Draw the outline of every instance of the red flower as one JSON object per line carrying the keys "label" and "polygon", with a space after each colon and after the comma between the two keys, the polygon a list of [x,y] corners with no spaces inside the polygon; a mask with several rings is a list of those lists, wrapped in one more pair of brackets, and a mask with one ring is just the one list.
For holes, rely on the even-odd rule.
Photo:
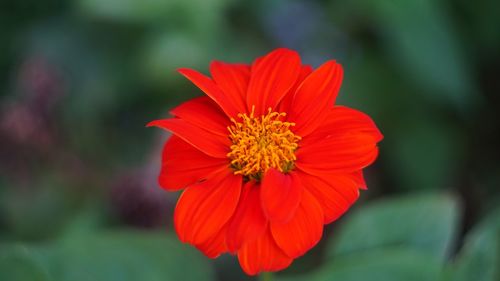
{"label": "red flower", "polygon": [[360,189],[366,189],[361,171],[376,159],[378,152],[377,144],[383,137],[369,116],[348,107],[334,106],[343,76],[342,67],[332,59],[314,70],[309,65],[302,65],[298,53],[287,49],[278,49],[255,60],[252,65],[226,63],[215,61],[210,65],[211,79],[191,69],[179,69],[181,73],[203,91],[207,96],[196,98],[182,104],[171,111],[174,118],[153,121],[149,125],[165,129],[175,134],[166,142],[163,152],[163,161],[159,182],[162,187],[171,191],[185,188],[175,208],[175,228],[180,239],[195,246],[212,259],[225,252],[237,254],[243,270],[251,275],[264,271],[275,271],[283,269],[318,243],[322,235],[323,226],[337,219],[358,199]]}

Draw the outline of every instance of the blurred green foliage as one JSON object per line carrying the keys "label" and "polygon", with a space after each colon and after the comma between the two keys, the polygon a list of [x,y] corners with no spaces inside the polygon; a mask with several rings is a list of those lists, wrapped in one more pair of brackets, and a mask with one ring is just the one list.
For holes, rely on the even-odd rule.
{"label": "blurred green foliage", "polygon": [[110,280],[143,280],[147,281],[174,280],[214,280],[213,271],[201,254],[192,249],[180,244],[169,236],[162,233],[140,233],[131,231],[119,232],[115,232],[70,239],[44,246],[32,246],[10,245],[1,247],[3,257],[0,260],[1,276],[3,280],[66,280],[70,281],[89,280],[103,281]]}
{"label": "blurred green foliage", "polygon": [[364,206],[361,210],[353,211],[345,225],[336,235],[336,242],[330,250],[332,256],[342,255],[354,252],[370,250],[376,248],[404,246],[431,255],[440,260],[446,260],[450,253],[458,227],[459,215],[459,206],[455,199],[447,195],[414,195],[406,198],[390,199],[381,200],[375,203]]}
{"label": "blurred green foliage", "polygon": [[366,111],[377,123],[385,137],[376,164],[365,172],[370,190],[362,192],[361,199],[346,216],[329,226],[320,245],[277,276],[279,280],[390,280],[500,281],[500,191],[500,84],[497,73],[500,68],[500,1],[432,0],[383,1],[367,0],[340,1],[272,0],[242,1],[220,0],[75,0],[18,1],[8,0],[0,2],[0,178],[0,280],[248,280],[232,257],[210,261],[175,239],[170,219],[177,195],[161,191],[156,183],[161,147],[168,135],[145,127],[146,122],[168,115],[168,108],[202,93],[175,72],[178,67],[191,67],[206,73],[211,59],[249,63],[252,59],[282,45],[299,51],[304,62],[317,66],[327,59],[338,59],[345,67],[345,77],[338,103]]}
{"label": "blurred green foliage", "polygon": [[477,281],[498,280],[500,277],[500,271],[499,267],[500,261],[500,209],[497,208],[473,230],[469,233],[465,239],[465,243],[463,251],[459,255],[455,262],[457,269],[453,274],[453,280],[479,280]]}

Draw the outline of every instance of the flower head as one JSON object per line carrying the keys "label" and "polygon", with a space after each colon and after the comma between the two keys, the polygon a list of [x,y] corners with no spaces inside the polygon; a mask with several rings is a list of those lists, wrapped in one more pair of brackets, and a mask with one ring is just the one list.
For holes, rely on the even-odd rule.
{"label": "flower head", "polygon": [[263,271],[277,271],[285,268],[319,242],[325,224],[331,223],[344,213],[359,197],[359,189],[367,188],[361,171],[376,159],[378,152],[377,144],[383,137],[369,116],[348,107],[334,105],[341,83],[343,74],[342,67],[334,61],[328,61],[316,69],[301,64],[299,55],[293,51],[281,48],[255,60],[252,65],[226,63],[215,61],[210,66],[211,78],[189,69],[178,70],[207,95],[182,104],[171,111],[173,118],[153,121],[149,125],[166,129],[174,134],[165,144],[159,182],[162,187],[170,191],[185,189],[178,201],[174,216],[175,228],[180,240],[195,246],[211,259],[225,252],[237,255],[241,266],[246,273],[253,275]]}
{"label": "flower head", "polygon": [[264,173],[273,168],[285,173],[291,170],[296,159],[295,152],[298,147],[298,142],[301,138],[293,133],[290,127],[294,126],[294,123],[283,121],[286,113],[273,112],[270,107],[267,114],[256,117],[254,114],[254,106],[249,117],[246,113],[238,114],[240,122],[230,119],[234,125],[228,127],[229,133],[229,137],[232,143],[231,147],[231,152],[226,155],[231,159],[231,167],[235,170],[234,174],[240,174],[246,177],[247,180],[253,179],[259,181]]}

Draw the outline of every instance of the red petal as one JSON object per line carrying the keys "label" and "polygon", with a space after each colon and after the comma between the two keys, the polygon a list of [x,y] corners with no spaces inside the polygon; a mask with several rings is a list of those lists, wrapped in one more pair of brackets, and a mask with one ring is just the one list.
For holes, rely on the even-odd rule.
{"label": "red petal", "polygon": [[227,98],[220,88],[216,85],[214,81],[208,77],[194,70],[190,69],[183,68],[178,70],[182,74],[200,89],[208,96],[217,103],[226,114],[230,117],[236,117],[239,112],[237,107],[232,103],[231,99]]}
{"label": "red petal", "polygon": [[284,253],[276,244],[270,232],[269,228],[267,228],[263,235],[251,242],[244,244],[242,248],[238,252],[238,259],[243,270],[250,275],[255,275],[263,271],[279,271],[289,266],[293,260]]}
{"label": "red petal", "polygon": [[313,174],[320,172],[331,172],[335,173],[342,172],[353,172],[365,168],[374,162],[378,154],[378,149],[376,145],[376,141],[371,134],[347,134],[341,137],[332,137],[316,143],[301,147],[297,151],[297,160],[295,163],[296,167]]}
{"label": "red petal", "polygon": [[180,105],[170,111],[172,115],[213,133],[225,137],[229,136],[227,127],[230,125],[230,121],[227,117],[213,101],[208,97],[204,96],[202,97],[195,98]]}
{"label": "red petal", "polygon": [[[350,138],[334,144],[329,144],[317,145],[307,151],[303,151],[297,157],[300,159],[295,162],[295,166],[300,169],[314,175],[328,172],[339,173],[347,172],[347,173],[366,168],[377,159],[378,153],[378,148],[374,145],[368,144],[369,139],[365,138]],[[312,152],[310,151],[316,149],[317,151]],[[359,143],[359,145],[353,144],[354,143]],[[339,151],[332,151],[336,149]]]}
{"label": "red petal", "polygon": [[363,113],[346,107],[337,106],[328,111],[328,115],[323,124],[308,136],[303,138],[300,144],[301,148],[297,152],[297,159],[296,166],[315,175],[319,171],[325,172],[330,169],[333,172],[354,172],[362,169],[371,164],[376,158],[378,154],[376,143],[382,139],[382,135],[370,117]]}
{"label": "red petal", "polygon": [[317,200],[323,208],[324,218],[324,223],[327,224],[335,220],[339,217],[358,199],[359,195],[358,185],[352,175],[346,174],[324,174],[316,176],[305,173],[301,171],[297,171],[298,176],[300,176],[304,189],[310,192]]}
{"label": "red petal", "polygon": [[304,254],[319,242],[321,238],[323,230],[324,218],[322,207],[314,197],[306,190],[304,190],[301,203],[293,218],[288,222],[283,224],[277,223],[271,223],[271,232],[277,244],[289,257],[296,258]]}
{"label": "red petal", "polygon": [[303,65],[300,72],[299,76],[294,85],[285,96],[281,102],[279,106],[279,112],[288,112],[291,110],[289,110],[292,105],[294,97],[296,90],[309,74],[311,74],[313,70],[311,66],[309,65]]}
{"label": "red petal", "polygon": [[224,166],[229,166],[227,159],[215,158],[209,156],[201,152],[175,135],[172,135],[168,141],[165,144],[162,155],[162,165],[159,177],[159,182],[160,186],[168,190],[176,190],[184,188],[192,184],[200,181],[206,179],[206,176],[219,169]]}
{"label": "red petal", "polygon": [[247,113],[246,100],[246,93],[250,77],[250,68],[248,65],[240,64],[228,64],[223,62],[215,61],[210,64],[210,71],[213,79],[226,96],[240,113]]}
{"label": "red petal", "polygon": [[241,176],[236,176],[228,169],[224,168],[210,176],[207,180],[187,188],[182,194],[177,203],[174,216],[174,222],[176,231],[181,241],[197,245],[205,242],[215,234],[220,231],[234,213],[238,203],[241,190],[242,179]]}
{"label": "red petal", "polygon": [[170,131],[190,144],[206,154],[218,158],[227,158],[227,154],[229,151],[230,142],[229,138],[214,134],[188,122],[177,118],[173,118],[169,119],[165,119],[152,121],[146,126],[156,126],[166,130]]}
{"label": "red petal", "polygon": [[373,121],[369,116],[364,113],[357,110],[342,106],[336,106],[330,109],[322,124],[312,133],[302,139],[301,144],[305,146],[310,143],[316,143],[332,137],[342,137],[343,135],[362,134],[367,134],[372,136],[375,142],[381,141],[383,137],[382,135]]}
{"label": "red petal", "polygon": [[301,67],[300,57],[296,52],[283,48],[275,50],[262,58],[256,60],[252,66],[251,75],[247,93],[247,106],[250,111],[255,105],[255,115],[258,116],[267,113],[268,108],[276,109],[278,104],[281,100],[294,84],[298,77]]}
{"label": "red petal", "polygon": [[302,191],[299,179],[295,175],[294,173],[284,174],[274,169],[269,169],[263,178],[261,186],[261,193],[260,193],[263,211],[271,222],[287,222],[292,218],[300,203]]}
{"label": "red petal", "polygon": [[260,202],[260,197],[259,188],[256,184],[248,182],[244,187],[244,190],[237,209],[234,215],[231,219],[228,225],[227,237],[226,241],[230,252],[236,252],[244,243],[253,241],[255,239],[261,236],[265,230],[267,225],[267,220],[263,213]]}
{"label": "red petal", "polygon": [[364,171],[360,170],[355,172],[352,174],[353,179],[356,183],[358,187],[359,188],[365,190],[367,189],[367,185],[364,177],[363,172]]}
{"label": "red petal", "polygon": [[227,252],[227,248],[225,240],[226,238],[227,227],[223,227],[222,229],[206,241],[202,243],[196,245],[196,247],[208,257],[211,258],[215,258],[226,252]]}
{"label": "red petal", "polygon": [[328,109],[332,107],[334,103],[341,85],[343,74],[342,66],[334,61],[328,61],[313,72],[304,80],[295,93],[293,102],[289,112],[289,119],[297,124],[294,128],[298,135],[304,137],[316,129],[325,118],[328,113]]}

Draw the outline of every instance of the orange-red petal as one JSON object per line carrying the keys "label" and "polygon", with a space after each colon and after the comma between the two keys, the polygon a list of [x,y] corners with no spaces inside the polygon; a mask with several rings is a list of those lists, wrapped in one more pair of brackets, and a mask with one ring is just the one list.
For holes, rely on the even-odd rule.
{"label": "orange-red petal", "polygon": [[248,88],[246,101],[249,111],[255,105],[255,115],[258,116],[267,112],[268,108],[277,109],[277,105],[293,86],[297,80],[301,67],[301,63],[299,55],[295,52],[284,48],[280,48],[275,50],[262,58],[256,60],[252,66],[250,80]]}
{"label": "orange-red petal", "polygon": [[169,131],[181,138],[185,141],[206,154],[216,158],[227,158],[227,154],[229,151],[230,142],[229,138],[214,134],[188,122],[178,118],[172,118],[168,119],[156,120],[151,122],[146,126],[156,126]]}
{"label": "orange-red petal", "polygon": [[297,89],[291,106],[289,112],[289,120],[297,123],[293,130],[299,135],[304,137],[316,129],[326,117],[329,111],[328,109],[332,107],[338,94],[341,84],[343,76],[342,66],[334,61],[328,61],[322,65],[308,76]]}
{"label": "orange-red petal", "polygon": [[295,163],[296,167],[312,174],[329,171],[334,173],[345,172],[353,172],[365,168],[374,162],[378,154],[378,149],[376,145],[376,140],[370,134],[354,134],[350,135],[345,135],[341,137],[335,137],[324,139],[323,141],[312,144],[312,143],[297,150],[297,160]]}
{"label": "orange-red petal", "polygon": [[161,187],[173,191],[178,190],[205,179],[208,175],[224,166],[228,166],[229,164],[227,159],[215,158],[209,156],[201,152],[175,135],[172,135],[170,139],[165,143],[162,155],[162,166],[158,180]]}
{"label": "orange-red petal", "polygon": [[192,124],[204,129],[212,133],[225,137],[229,134],[227,128],[230,124],[230,120],[210,98],[205,96],[202,96],[188,101],[176,107],[169,112],[173,115]]}
{"label": "orange-red petal", "polygon": [[315,174],[328,171],[336,173],[341,172],[353,172],[361,170],[371,164],[376,158],[378,154],[377,144],[383,137],[379,130],[369,116],[356,110],[341,106],[337,106],[327,111],[328,115],[323,124],[312,133],[301,140],[301,146],[297,153],[297,157],[296,166],[305,171]]}
{"label": "orange-red petal", "polygon": [[379,142],[383,137],[373,120],[366,114],[357,110],[343,106],[335,106],[327,111],[328,113],[322,124],[312,133],[302,139],[301,144],[305,146],[310,143],[314,144],[315,143],[320,142],[328,138],[338,137],[342,137],[346,135],[361,134],[367,134],[372,136],[375,142]]}
{"label": "orange-red petal", "polygon": [[360,170],[352,173],[353,180],[354,180],[358,187],[359,188],[365,190],[367,189],[367,185],[365,180],[364,175],[362,170]]}
{"label": "orange-red petal", "polygon": [[243,113],[247,113],[246,100],[246,93],[250,77],[250,66],[243,64],[230,64],[218,61],[213,61],[210,66],[210,71],[214,81],[224,93],[226,98],[229,99],[238,112]]}
{"label": "orange-red petal", "polygon": [[297,172],[301,179],[304,189],[314,196],[322,207],[324,215],[324,223],[327,224],[335,220],[343,214],[359,197],[359,187],[353,175],[347,174],[330,174],[312,175],[298,170]]}
{"label": "orange-red petal", "polygon": [[271,232],[277,244],[289,257],[296,258],[304,254],[319,242],[323,232],[324,218],[322,206],[318,202],[307,190],[304,190],[302,197],[301,204],[290,221],[286,223],[275,223],[271,222]]}
{"label": "orange-red petal", "polygon": [[272,222],[287,222],[292,218],[301,201],[302,189],[299,178],[294,173],[284,174],[274,169],[269,169],[264,176],[261,185],[261,189],[260,196],[263,210],[267,217]]}
{"label": "orange-red petal", "polygon": [[234,213],[238,203],[242,186],[242,180],[241,176],[236,176],[228,169],[224,168],[210,176],[204,181],[189,187],[183,192],[178,201],[175,209],[174,222],[176,231],[181,241],[196,245],[203,243],[209,239],[215,234],[220,231]]}
{"label": "orange-red petal", "polygon": [[260,194],[258,185],[252,182],[249,182],[245,184],[238,206],[234,215],[228,224],[227,231],[227,238],[226,240],[229,252],[236,252],[245,243],[250,242],[262,235],[266,228],[268,222],[262,210],[260,203]]}
{"label": "orange-red petal", "polygon": [[277,245],[268,227],[265,232],[259,237],[253,241],[245,244],[243,246],[238,252],[238,260],[243,270],[250,275],[255,275],[261,272],[278,271],[287,267],[292,263],[293,259],[287,256]]}
{"label": "orange-red petal", "polygon": [[282,100],[279,106],[279,112],[289,112],[290,107],[292,106],[293,101],[296,90],[309,74],[311,74],[313,70],[311,66],[309,65],[302,65],[298,78],[295,83],[289,91]]}
{"label": "orange-red petal", "polygon": [[236,117],[239,112],[237,107],[232,103],[231,99],[228,99],[222,91],[212,79],[194,70],[185,68],[177,70],[188,79],[208,96],[218,104],[228,117]]}
{"label": "orange-red petal", "polygon": [[226,238],[227,227],[222,227],[221,230],[211,237],[206,241],[195,245],[197,249],[198,249],[205,255],[210,258],[215,258],[226,252],[227,252],[227,247],[225,242]]}

